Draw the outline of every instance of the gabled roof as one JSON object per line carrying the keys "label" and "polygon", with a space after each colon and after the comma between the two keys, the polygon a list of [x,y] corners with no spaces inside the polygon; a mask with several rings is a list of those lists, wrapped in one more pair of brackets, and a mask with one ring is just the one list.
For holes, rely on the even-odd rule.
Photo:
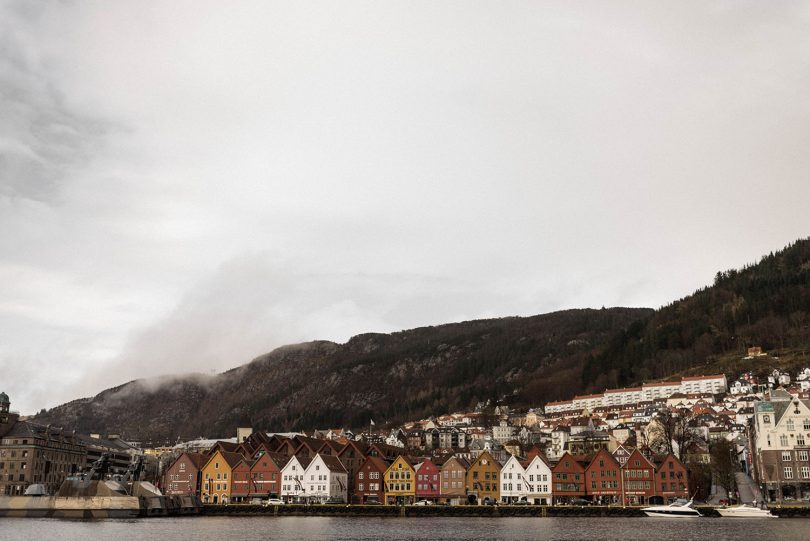
{"label": "gabled roof", "polygon": [[200,453],[185,452],[178,457],[178,461],[185,455],[189,461],[197,470],[201,470],[206,463],[209,457],[204,454]]}
{"label": "gabled roof", "polygon": [[628,460],[624,467],[627,468],[631,468],[634,466],[629,466],[631,458],[632,460],[635,457],[640,457],[651,467],[655,468],[655,464],[654,464],[638,449],[634,449],[632,453],[629,455]]}
{"label": "gabled roof", "polygon": [[343,473],[348,473],[341,461],[336,456],[325,454],[320,453],[316,456],[320,458],[328,469],[332,472]]}
{"label": "gabled roof", "polygon": [[468,470],[470,466],[470,462],[465,458],[457,456],[451,456],[446,460],[442,466],[443,467],[447,466],[450,462],[455,462],[465,470]]}
{"label": "gabled roof", "polygon": [[209,456],[218,450],[226,452],[236,452],[240,448],[240,444],[226,441],[218,440],[208,451]]}
{"label": "gabled roof", "polygon": [[259,460],[266,458],[271,460],[279,470],[283,469],[290,460],[293,457],[279,453],[266,453],[256,460],[253,466],[254,467],[261,461]]}
{"label": "gabled roof", "polygon": [[205,466],[206,467],[213,461],[214,461],[217,455],[221,456],[230,469],[233,469],[238,463],[244,459],[243,455],[238,453],[230,452],[226,451],[216,450],[208,456],[208,460],[206,461]]}
{"label": "gabled roof", "polygon": [[391,463],[382,458],[375,456],[368,456],[365,460],[361,465],[361,468],[365,467],[366,463],[372,465],[377,471],[384,472],[387,470]]}

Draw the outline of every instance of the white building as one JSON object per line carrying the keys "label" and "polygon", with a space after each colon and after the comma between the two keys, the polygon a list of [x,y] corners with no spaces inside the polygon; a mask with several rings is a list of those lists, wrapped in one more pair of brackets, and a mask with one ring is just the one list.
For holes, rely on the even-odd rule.
{"label": "white building", "polygon": [[310,463],[310,459],[301,457],[293,456],[281,470],[282,481],[281,498],[286,501],[290,501],[298,497],[302,497],[306,495],[304,483],[304,477],[307,467]]}
{"label": "white building", "polygon": [[523,477],[525,492],[525,496],[530,503],[542,505],[550,504],[552,500],[552,485],[551,480],[552,476],[550,468],[548,464],[541,455],[537,454],[524,467]]}
{"label": "white building", "polygon": [[511,503],[525,498],[525,488],[522,477],[524,472],[524,468],[516,456],[511,455],[501,469],[500,474],[500,490],[502,502]]}
{"label": "white building", "polygon": [[492,427],[492,435],[495,440],[501,443],[505,443],[515,438],[516,429],[513,425],[509,425],[507,421],[500,421],[499,425]]}
{"label": "white building", "polygon": [[609,389],[600,394],[576,396],[573,400],[552,402],[546,404],[544,411],[548,414],[561,414],[578,413],[585,409],[592,410],[598,407],[606,407],[627,405],[667,398],[677,393],[690,394],[716,394],[728,392],[728,384],[725,375],[716,375],[685,377],[678,381],[651,383],[645,383],[640,387],[616,389]]}
{"label": "white building", "polygon": [[348,502],[348,472],[337,457],[318,453],[305,470],[303,477],[303,486],[305,494],[309,500],[324,502],[328,500],[333,501]]}

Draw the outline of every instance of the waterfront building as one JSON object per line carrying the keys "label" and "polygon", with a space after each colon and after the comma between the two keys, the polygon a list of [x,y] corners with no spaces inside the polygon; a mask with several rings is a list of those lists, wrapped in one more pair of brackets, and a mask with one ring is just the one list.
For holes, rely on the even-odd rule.
{"label": "waterfront building", "polygon": [[308,458],[292,455],[287,463],[281,469],[282,479],[281,497],[286,501],[293,501],[300,497],[305,496],[304,483],[303,485],[305,471],[310,462]]}
{"label": "waterfront building", "polygon": [[347,472],[338,458],[329,454],[317,453],[309,464],[304,473],[303,483],[304,491],[308,500],[323,503],[327,501],[344,503],[348,501],[348,488]]}
{"label": "waterfront building", "polygon": [[164,494],[170,496],[190,496],[199,494],[200,486],[201,470],[209,458],[201,453],[182,453],[167,469],[164,475],[162,484]]}
{"label": "waterfront building", "polygon": [[86,462],[86,448],[76,434],[62,429],[19,420],[19,415],[11,411],[9,397],[0,391],[0,495],[22,495],[30,484],[43,484],[48,494],[54,494],[68,476],[73,475],[84,469]]}
{"label": "waterfront building", "polygon": [[291,458],[283,454],[266,452],[262,448],[254,454],[254,461],[250,471],[250,478],[251,482],[250,486],[249,497],[253,498],[256,497],[266,498],[271,497],[279,497],[281,493],[282,469]]}
{"label": "waterfront building", "polygon": [[525,485],[523,479],[525,471],[522,463],[515,455],[511,455],[506,461],[500,471],[500,500],[505,503],[512,503],[526,498],[526,494]]}
{"label": "waterfront building", "polygon": [[754,479],[760,486],[763,496],[770,502],[798,501],[810,497],[810,400],[799,399],[780,389],[770,392],[769,400],[756,403],[754,417],[750,426],[750,445],[752,453]]}
{"label": "waterfront building", "polygon": [[630,455],[622,469],[623,481],[623,488],[622,490],[625,504],[633,505],[642,504],[642,505],[652,503],[648,500],[655,495],[655,465],[636,448]]}
{"label": "waterfront building", "polygon": [[231,499],[231,483],[233,479],[232,474],[233,468],[243,459],[242,455],[232,452],[222,451],[217,449],[208,459],[202,470],[201,497],[204,503],[223,504],[229,503]]}
{"label": "waterfront building", "polygon": [[245,458],[243,454],[243,457],[233,468],[231,473],[232,477],[231,481],[230,498],[230,503],[241,503],[247,501],[251,490],[251,478],[250,473],[254,460]]}
{"label": "waterfront building", "polygon": [[415,498],[415,471],[410,458],[400,455],[392,463],[386,471],[384,475],[385,493],[385,504],[410,504],[414,502]]}
{"label": "waterfront building", "polygon": [[611,453],[601,448],[591,460],[585,471],[585,483],[586,493],[594,503],[605,505],[621,502],[622,496],[622,485],[621,466]]}
{"label": "waterfront building", "polygon": [[440,493],[441,501],[453,505],[468,503],[466,485],[466,473],[470,465],[467,459],[457,456],[451,456],[441,465],[441,478]]}
{"label": "waterfront building", "polygon": [[689,494],[688,479],[688,473],[684,465],[671,453],[665,455],[656,457],[654,459],[656,470],[655,488],[658,496],[662,498],[662,503],[670,503],[680,498],[687,498]]}
{"label": "waterfront building", "polygon": [[368,456],[359,467],[355,475],[354,492],[352,499],[354,503],[365,504],[371,502],[385,502],[385,490],[384,480],[385,472],[391,464],[384,459],[376,456]]}
{"label": "waterfront building", "polygon": [[524,468],[523,480],[525,487],[525,496],[529,503],[543,505],[547,505],[551,503],[552,497],[552,478],[551,469],[544,455],[535,447],[529,452],[527,461],[522,464]]}
{"label": "waterfront building", "polygon": [[578,456],[574,456],[565,451],[559,461],[555,464],[551,470],[553,477],[552,489],[553,503],[558,505],[570,503],[572,499],[578,498],[582,498],[586,495],[585,482],[585,469],[589,462],[586,457]]}
{"label": "waterfront building", "polygon": [[347,470],[348,488],[350,503],[354,503],[356,474],[365,460],[365,454],[369,447],[365,443],[349,440],[337,454],[338,458]]}
{"label": "waterfront building", "polygon": [[414,466],[416,479],[415,496],[415,500],[427,500],[433,502],[439,501],[440,493],[440,470],[431,459],[426,459]]}
{"label": "waterfront building", "polygon": [[501,467],[498,461],[494,459],[490,452],[485,450],[471,463],[467,471],[466,482],[466,486],[468,497],[474,496],[478,503],[496,502],[500,500],[500,475]]}

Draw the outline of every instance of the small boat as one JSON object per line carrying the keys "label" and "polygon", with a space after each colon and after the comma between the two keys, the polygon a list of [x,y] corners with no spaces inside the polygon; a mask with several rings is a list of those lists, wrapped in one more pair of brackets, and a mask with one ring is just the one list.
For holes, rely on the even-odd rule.
{"label": "small boat", "polygon": [[775,515],[771,514],[769,510],[760,508],[752,504],[740,504],[742,505],[715,509],[721,517],[730,518],[777,518]]}
{"label": "small boat", "polygon": [[642,511],[649,517],[678,518],[697,518],[703,516],[697,510],[691,507],[693,502],[690,498],[690,501],[678,500],[668,505],[660,505],[643,508]]}

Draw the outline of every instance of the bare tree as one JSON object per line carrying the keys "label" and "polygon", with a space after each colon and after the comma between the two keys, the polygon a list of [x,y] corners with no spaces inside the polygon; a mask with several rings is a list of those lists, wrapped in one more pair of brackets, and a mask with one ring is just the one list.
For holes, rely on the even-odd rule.
{"label": "bare tree", "polygon": [[650,447],[660,453],[672,453],[683,463],[687,448],[691,443],[702,441],[699,432],[690,426],[691,416],[687,410],[679,410],[661,409],[650,424]]}

